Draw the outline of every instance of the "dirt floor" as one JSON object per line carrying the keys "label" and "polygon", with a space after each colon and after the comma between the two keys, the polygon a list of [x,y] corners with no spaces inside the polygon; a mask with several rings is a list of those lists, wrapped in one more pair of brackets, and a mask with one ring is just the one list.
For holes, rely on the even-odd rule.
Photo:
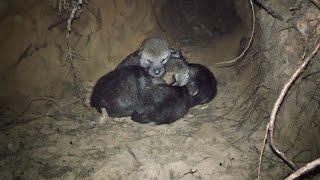
{"label": "dirt floor", "polygon": [[[81,178],[104,179],[135,179],[139,177],[146,179],[196,179],[200,178],[209,179],[215,178],[220,179],[250,179],[255,178],[258,153],[256,145],[260,142],[244,141],[233,143],[246,134],[246,131],[238,131],[238,118],[241,114],[232,108],[243,90],[249,82],[237,75],[235,71],[229,69],[211,68],[218,80],[218,95],[211,103],[195,107],[182,119],[173,124],[157,126],[137,124],[128,118],[112,119],[101,125],[97,123],[98,115],[82,107],[79,101],[67,99],[63,102],[59,101],[57,107],[53,102],[52,107],[47,107],[50,111],[48,117],[39,118],[31,122],[13,126],[1,132],[1,152],[2,160],[1,177],[46,178],[76,179]],[[213,39],[211,44],[190,43],[186,46],[181,47],[190,62],[203,64],[209,67],[222,60],[234,58],[238,52],[240,39],[245,32],[238,33],[240,28],[230,34]]]}
{"label": "dirt floor", "polygon": [[[204,39],[190,35],[178,39],[170,28],[166,33],[160,31],[158,25],[149,17],[148,4],[138,3],[133,7],[143,9],[134,19],[134,23],[124,26],[123,22],[130,22],[131,8],[124,15],[121,10],[127,1],[119,1],[117,5],[110,2],[92,1],[91,12],[101,12],[97,7],[102,7],[102,18],[118,12],[117,17],[103,18],[101,28],[90,13],[82,15],[80,22],[74,24],[75,29],[82,33],[79,39],[74,41],[80,43],[74,47],[80,57],[77,66],[86,89],[86,96],[89,97],[93,83],[101,76],[117,65],[126,55],[135,50],[144,38],[153,35],[165,35],[176,47],[180,49],[189,62],[203,64],[210,68],[218,80],[218,94],[212,102],[192,108],[183,118],[172,124],[159,126],[138,124],[127,118],[110,118],[103,124],[98,123],[99,116],[93,109],[86,107],[74,93],[72,78],[66,64],[60,57],[64,50],[65,33],[57,28],[48,32],[47,27],[54,22],[56,12],[44,3],[30,1],[28,8],[22,7],[15,11],[9,11],[10,16],[1,21],[3,29],[0,38],[2,42],[1,49],[2,58],[7,59],[1,67],[1,82],[5,88],[1,90],[0,162],[0,179],[217,179],[221,180],[252,179],[256,177],[260,146],[264,135],[264,127],[259,123],[254,127],[243,125],[243,110],[236,107],[251,95],[246,90],[250,84],[254,84],[252,66],[247,66],[239,71],[236,67],[226,68],[216,68],[215,63],[231,59],[239,55],[240,40],[251,32],[241,24],[235,24],[230,32],[218,32]],[[278,159],[267,152],[263,168],[263,179],[278,179],[289,173],[289,169]],[[34,54],[25,58],[15,67],[10,69],[31,42]],[[112,6],[117,12],[103,11]],[[134,26],[136,22],[146,23],[147,25]],[[162,21],[160,22],[169,26],[170,22]],[[17,33],[22,29],[25,33]],[[31,35],[27,39],[24,34]]]}

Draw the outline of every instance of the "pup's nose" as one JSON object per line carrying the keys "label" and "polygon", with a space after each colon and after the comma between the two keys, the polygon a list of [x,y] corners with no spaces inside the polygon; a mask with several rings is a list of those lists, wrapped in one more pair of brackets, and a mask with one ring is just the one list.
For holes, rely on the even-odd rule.
{"label": "pup's nose", "polygon": [[159,75],[161,72],[160,68],[158,68],[154,70],[154,74],[157,75]]}

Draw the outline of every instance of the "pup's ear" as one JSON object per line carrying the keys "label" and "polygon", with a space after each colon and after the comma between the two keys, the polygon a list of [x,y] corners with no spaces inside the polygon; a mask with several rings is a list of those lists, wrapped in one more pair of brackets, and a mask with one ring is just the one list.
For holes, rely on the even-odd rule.
{"label": "pup's ear", "polygon": [[176,50],[172,48],[170,48],[171,57],[176,58],[180,58],[181,56],[181,51],[180,50]]}

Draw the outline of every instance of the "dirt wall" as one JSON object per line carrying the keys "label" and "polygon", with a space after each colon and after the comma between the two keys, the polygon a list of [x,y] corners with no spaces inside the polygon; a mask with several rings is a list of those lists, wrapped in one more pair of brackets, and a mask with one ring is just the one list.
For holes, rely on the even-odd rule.
{"label": "dirt wall", "polygon": [[[1,10],[2,14],[6,14],[0,22],[1,29],[0,38],[0,53],[2,62],[0,66],[1,78],[0,82],[2,87],[0,91],[1,96],[0,100],[4,106],[9,106],[14,111],[19,112],[26,102],[35,97],[46,97],[50,96],[59,97],[72,93],[73,83],[69,65],[66,60],[66,22],[61,23],[65,17],[59,14],[58,5],[47,1],[31,0],[26,2],[22,5],[19,1],[9,1],[8,14]],[[71,42],[74,53],[74,62],[77,68],[80,78],[86,81],[95,81],[98,77],[114,68],[124,57],[137,48],[142,40],[147,37],[154,35],[158,35],[153,18],[151,1],[104,1],[92,0],[89,5],[85,6],[86,10],[81,14],[81,18],[73,22],[73,32],[71,38]],[[60,25],[55,26],[48,30],[48,27],[60,23]],[[1,6],[6,3],[6,1],[1,1]]]}
{"label": "dirt wall", "polygon": [[[264,10],[258,11],[257,17],[262,30],[262,51],[267,59],[265,68],[267,72],[263,83],[266,87],[270,88],[264,96],[268,101],[265,107],[269,113],[272,108],[276,99],[284,85],[301,64],[304,57],[310,53],[319,39],[320,31],[320,22],[316,20],[320,15],[319,9],[308,1],[294,3],[293,1],[271,1],[271,7],[284,18],[281,21],[274,18]],[[320,152],[320,147],[318,142],[320,141],[319,110],[319,84],[320,74],[307,75],[319,69],[319,54],[314,58],[300,78],[290,90],[287,97],[284,101],[277,118],[275,134],[275,140],[281,150],[285,151],[291,159],[301,165],[319,156]]]}
{"label": "dirt wall", "polygon": [[[302,56],[309,53],[320,34],[319,11],[308,1],[270,0],[271,7],[283,17],[282,21],[277,20],[259,6],[255,5],[257,20],[257,29],[253,44],[245,57],[232,67],[217,68],[214,63],[226,60],[230,60],[239,54],[239,40],[248,36],[251,25],[251,13],[247,0],[239,0],[234,3],[238,17],[224,25],[225,19],[216,20],[196,18],[193,22],[184,17],[193,17],[196,12],[176,8],[180,6],[170,1],[128,0],[107,1],[99,0],[91,0],[83,5],[81,16],[73,21],[70,40],[73,60],[78,78],[81,79],[84,87],[95,82],[100,76],[111,70],[126,56],[137,48],[144,38],[156,35],[164,35],[176,46],[182,49],[185,56],[192,62],[204,64],[212,70],[218,79],[218,94],[212,103],[194,108],[182,119],[174,124],[166,126],[147,126],[127,121],[109,121],[104,125],[98,126],[92,112],[80,103],[55,111],[53,107],[69,104],[71,96],[75,95],[73,77],[67,57],[66,21],[70,13],[70,7],[59,7],[59,0],[44,1],[36,0],[21,1],[17,0],[8,1],[0,0],[0,74],[0,93],[1,111],[19,115],[27,107],[28,112],[24,114],[30,122],[16,122],[19,118],[0,115],[1,123],[9,121],[0,135],[0,154],[11,167],[0,169],[8,177],[35,177],[59,178],[68,176],[76,178],[83,177],[142,177],[156,177],[162,174],[166,177],[183,177],[232,179],[236,178],[251,179],[255,174],[259,151],[257,147],[262,142],[270,111],[283,85],[301,63]],[[319,155],[320,130],[319,125],[319,86],[319,67],[318,54],[291,90],[279,113],[276,132],[276,142],[299,166]],[[264,177],[282,177],[291,171],[268,150],[264,166]],[[45,102],[26,106],[33,100],[45,98]],[[177,16],[187,21],[179,24]],[[207,32],[215,28],[218,34]],[[239,21],[245,24],[232,24]]]}

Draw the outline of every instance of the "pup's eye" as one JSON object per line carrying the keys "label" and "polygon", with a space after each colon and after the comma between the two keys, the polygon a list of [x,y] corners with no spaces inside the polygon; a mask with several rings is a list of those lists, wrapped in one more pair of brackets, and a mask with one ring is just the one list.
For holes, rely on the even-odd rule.
{"label": "pup's eye", "polygon": [[150,65],[151,63],[152,65],[152,61],[148,59],[146,60],[146,64]]}
{"label": "pup's eye", "polygon": [[166,63],[168,59],[162,59],[161,63],[164,64]]}

